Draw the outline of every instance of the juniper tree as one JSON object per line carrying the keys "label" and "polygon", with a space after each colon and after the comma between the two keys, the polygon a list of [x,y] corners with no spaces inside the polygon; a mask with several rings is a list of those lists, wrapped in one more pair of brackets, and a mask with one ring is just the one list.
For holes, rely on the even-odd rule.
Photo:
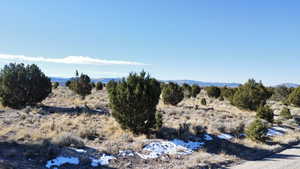
{"label": "juniper tree", "polygon": [[153,129],[162,125],[160,121],[155,121],[161,119],[160,115],[156,115],[156,105],[158,104],[161,91],[160,87],[160,83],[155,79],[150,77],[151,76],[143,71],[139,74],[135,73],[131,73],[126,79],[124,77],[120,82],[110,81],[107,85],[107,89],[109,94],[110,106],[112,109],[112,115],[121,126],[124,129],[128,129],[136,133],[148,133],[153,127]]}
{"label": "juniper tree", "polygon": [[20,108],[24,107],[28,105],[34,105],[39,102],[46,98],[51,92],[52,85],[50,79],[41,71],[37,65],[33,64],[25,66],[23,63],[19,64],[13,63],[8,64],[10,65],[5,65],[3,69],[1,70],[0,75],[0,93],[1,101],[2,105],[14,108]]}

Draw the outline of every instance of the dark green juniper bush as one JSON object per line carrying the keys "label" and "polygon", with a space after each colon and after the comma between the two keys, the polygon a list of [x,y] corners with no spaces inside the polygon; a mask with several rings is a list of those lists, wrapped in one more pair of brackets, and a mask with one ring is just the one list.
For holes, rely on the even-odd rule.
{"label": "dark green juniper bush", "polygon": [[257,110],[257,109],[260,105],[264,105],[266,104],[266,100],[271,97],[272,93],[271,93],[265,88],[261,82],[259,83],[258,83],[253,79],[249,79],[248,82],[238,88],[234,95],[232,100],[232,104],[240,108],[250,110]]}
{"label": "dark green juniper bush", "polygon": [[300,107],[300,87],[299,87],[295,89],[293,89],[293,91],[288,97],[288,103],[292,104],[298,107]]}
{"label": "dark green juniper bush", "polygon": [[103,84],[103,83],[99,81],[99,82],[96,83],[96,90],[102,90],[104,85]]}
{"label": "dark green juniper bush", "polygon": [[1,101],[2,105],[14,108],[22,108],[28,105],[34,105],[39,102],[45,99],[51,92],[52,85],[50,79],[40,70],[38,66],[34,64],[25,66],[23,63],[19,64],[13,63],[8,64],[10,65],[5,65],[3,69],[1,70],[0,75],[0,93]]}
{"label": "dark green juniper bush", "polygon": [[256,116],[261,119],[263,119],[271,123],[273,123],[274,119],[274,114],[272,109],[268,106],[262,106],[262,105],[257,109],[257,113]]}
{"label": "dark green juniper bush", "polygon": [[194,98],[198,96],[197,95],[201,92],[201,88],[197,85],[193,84],[192,86],[192,90],[191,94],[193,98],[194,96]]}
{"label": "dark green juniper bush", "polygon": [[248,138],[254,141],[263,142],[266,140],[266,135],[268,131],[268,127],[267,124],[265,124],[262,120],[258,119],[257,119],[251,123],[247,128],[246,130],[246,134]]}
{"label": "dark green juniper bush", "polygon": [[213,86],[209,86],[211,87],[206,87],[205,89],[209,97],[212,97],[217,98],[221,95],[221,91],[220,88]]}
{"label": "dark green juniper bush", "polygon": [[52,86],[55,90],[59,85],[59,83],[57,82],[53,82],[52,85]]}
{"label": "dark green juniper bush", "polygon": [[184,83],[182,86],[184,94],[185,99],[186,98],[190,98],[192,95],[192,87],[188,84]]}
{"label": "dark green juniper bush", "polygon": [[[85,96],[89,95],[90,93],[91,95],[92,86],[90,82],[91,82],[91,81],[88,75],[82,74],[81,74],[79,78],[77,75],[75,78],[71,79],[71,82],[69,86],[70,89],[77,94],[78,94],[83,98],[81,99],[85,99]],[[76,76],[78,73],[76,70]]]}
{"label": "dark green juniper bush", "polygon": [[142,133],[148,133],[152,129],[160,127],[162,124],[161,116],[156,114],[156,105],[158,104],[161,91],[160,84],[156,79],[152,78],[143,71],[139,74],[135,73],[131,73],[126,79],[124,77],[120,82],[111,81],[107,84],[107,88],[109,95],[110,105],[112,109],[112,115],[121,126],[124,129],[128,129],[137,134]]}
{"label": "dark green juniper bush", "polygon": [[286,108],[282,108],[284,109],[280,112],[280,117],[282,117],[284,119],[292,119],[293,117],[291,114],[290,109],[289,109],[285,107]]}
{"label": "dark green juniper bush", "polygon": [[183,100],[184,96],[183,90],[178,84],[170,82],[170,83],[164,85],[164,87],[162,91],[162,97],[163,101],[165,104],[176,105]]}

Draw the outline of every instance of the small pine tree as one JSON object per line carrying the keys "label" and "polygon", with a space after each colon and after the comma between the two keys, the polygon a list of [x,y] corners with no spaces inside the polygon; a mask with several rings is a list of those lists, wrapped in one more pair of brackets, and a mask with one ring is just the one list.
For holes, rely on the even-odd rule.
{"label": "small pine tree", "polygon": [[206,99],[204,98],[201,99],[201,104],[203,105],[207,105]]}
{"label": "small pine tree", "polygon": [[291,114],[291,113],[289,109],[285,107],[280,113],[280,117],[282,117],[284,119],[292,119],[293,117]]}
{"label": "small pine tree", "polygon": [[22,108],[28,105],[34,105],[39,102],[46,98],[51,92],[52,86],[50,79],[40,70],[38,66],[34,64],[25,66],[23,63],[19,64],[14,64],[13,63],[4,66],[0,73],[0,95],[1,99],[0,100],[3,106],[7,106],[13,108]]}
{"label": "small pine tree", "polygon": [[71,90],[77,94],[78,94],[83,98],[81,99],[85,99],[85,96],[89,95],[90,94],[91,94],[92,87],[90,81],[91,83],[89,76],[84,74],[81,74],[80,77],[76,77],[72,79],[70,84],[69,87]]}
{"label": "small pine tree", "polygon": [[266,135],[268,130],[268,126],[260,120],[258,119],[256,119],[256,120],[252,122],[249,126],[248,128],[247,126],[246,133],[247,137],[254,141],[264,142],[266,138]]}
{"label": "small pine tree", "polygon": [[192,95],[192,87],[188,84],[184,83],[182,86],[183,91],[185,99],[186,98],[190,98]]}
{"label": "small pine tree", "polygon": [[224,101],[224,97],[222,95],[219,97],[219,101]]}
{"label": "small pine tree", "polygon": [[68,80],[65,82],[65,86],[68,87],[69,87],[70,83],[71,85],[71,80]]}
{"label": "small pine tree", "polygon": [[213,86],[209,86],[211,87],[206,87],[205,89],[209,97],[219,98],[218,97],[220,96],[221,92],[220,88]]}
{"label": "small pine tree", "polygon": [[59,85],[59,83],[57,82],[53,82],[52,85],[53,89],[56,89]]}
{"label": "small pine tree", "polygon": [[91,82],[91,87],[93,88],[97,87],[96,86],[94,82]]}
{"label": "small pine tree", "polygon": [[300,87],[299,87],[295,89],[294,88],[292,92],[288,97],[288,101],[289,103],[294,105],[298,107],[300,107]]}
{"label": "small pine tree", "polygon": [[261,119],[263,119],[271,123],[273,123],[274,119],[274,114],[272,109],[268,106],[260,106],[257,111],[257,112],[256,116]]}
{"label": "small pine tree", "polygon": [[182,88],[177,84],[171,82],[167,84],[166,84],[162,91],[162,97],[163,101],[165,104],[176,105],[184,98],[184,94]]}
{"label": "small pine tree", "polygon": [[163,116],[160,112],[156,112],[155,117],[156,121],[156,125],[155,125],[157,130],[158,130],[162,127],[163,123]]}
{"label": "small pine tree", "polygon": [[96,90],[102,90],[103,88],[103,83],[99,81],[99,82],[96,83]]}
{"label": "small pine tree", "polygon": [[161,91],[160,84],[156,79],[152,78],[143,71],[140,74],[132,73],[126,78],[119,82],[111,81],[107,84],[107,88],[109,95],[110,105],[112,109],[112,115],[121,126],[124,129],[128,129],[136,133],[147,133],[153,128],[160,126],[159,122],[156,121],[158,117],[156,119],[156,105],[158,104]]}
{"label": "small pine tree", "polygon": [[201,88],[197,85],[193,84],[195,85],[192,85],[192,92],[191,93],[192,97],[195,97],[193,98],[197,97],[197,95],[201,92]]}

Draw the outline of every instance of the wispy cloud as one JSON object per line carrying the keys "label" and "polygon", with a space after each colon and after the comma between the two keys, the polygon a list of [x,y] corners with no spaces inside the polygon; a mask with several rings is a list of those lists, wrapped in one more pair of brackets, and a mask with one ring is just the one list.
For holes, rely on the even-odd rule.
{"label": "wispy cloud", "polygon": [[0,59],[4,60],[15,61],[20,61],[39,62],[47,62],[54,63],[73,64],[78,64],[97,65],[147,65],[143,63],[129,61],[111,60],[100,59],[87,56],[68,56],[60,58],[54,58],[40,57],[36,57],[20,55],[2,54],[0,54]]}

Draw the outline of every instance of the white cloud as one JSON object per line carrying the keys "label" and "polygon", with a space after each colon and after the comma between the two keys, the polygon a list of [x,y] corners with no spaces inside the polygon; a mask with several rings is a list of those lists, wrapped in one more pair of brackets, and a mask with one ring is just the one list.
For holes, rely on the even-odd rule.
{"label": "white cloud", "polygon": [[40,57],[36,57],[20,55],[0,54],[0,59],[5,60],[21,61],[38,62],[48,62],[55,63],[74,64],[79,64],[98,65],[147,65],[142,63],[129,61],[109,60],[99,59],[86,56],[68,56],[61,58],[54,58]]}

